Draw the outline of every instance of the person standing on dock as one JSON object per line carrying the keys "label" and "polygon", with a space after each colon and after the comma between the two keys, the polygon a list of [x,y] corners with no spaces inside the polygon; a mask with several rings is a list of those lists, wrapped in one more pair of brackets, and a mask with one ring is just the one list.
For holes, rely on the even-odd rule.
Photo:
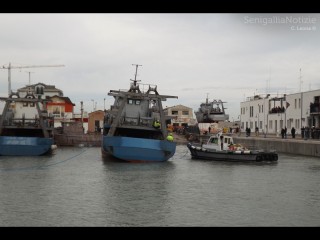
{"label": "person standing on dock", "polygon": [[287,136],[287,127],[285,125],[284,133],[284,137],[286,140]]}
{"label": "person standing on dock", "polygon": [[294,127],[292,127],[291,132],[292,138],[295,138],[295,131],[296,131]]}
{"label": "person standing on dock", "polygon": [[259,136],[259,128],[257,127],[256,126],[255,131],[256,136]]}
{"label": "person standing on dock", "polygon": [[284,139],[285,135],[285,129],[283,128],[282,127],[281,132],[282,139]]}

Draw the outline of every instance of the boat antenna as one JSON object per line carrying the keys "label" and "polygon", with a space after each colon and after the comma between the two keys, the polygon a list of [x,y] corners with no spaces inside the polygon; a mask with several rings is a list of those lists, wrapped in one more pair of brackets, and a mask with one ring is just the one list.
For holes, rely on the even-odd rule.
{"label": "boat antenna", "polygon": [[132,83],[129,91],[130,92],[136,92],[141,93],[140,88],[139,90],[139,85],[137,85],[137,82],[142,80],[138,80],[136,79],[137,75],[138,66],[142,66],[143,65],[133,64],[131,65],[136,66],[135,78],[134,80],[130,79],[132,82],[133,80],[133,85]]}
{"label": "boat antenna", "polygon": [[140,80],[138,80],[136,79],[137,75],[138,66],[143,66],[141,65],[137,64],[133,64],[131,65],[136,66],[135,79],[134,80],[130,79],[132,81],[134,81],[134,86],[136,86],[136,82],[138,81],[142,81]]}

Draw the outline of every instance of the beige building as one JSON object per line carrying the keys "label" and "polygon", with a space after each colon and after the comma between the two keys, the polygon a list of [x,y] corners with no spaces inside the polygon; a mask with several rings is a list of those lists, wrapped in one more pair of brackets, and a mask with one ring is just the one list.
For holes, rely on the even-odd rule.
{"label": "beige building", "polygon": [[88,133],[94,133],[101,132],[102,134],[103,123],[104,115],[104,111],[100,110],[99,110],[89,113],[88,124]]}
{"label": "beige building", "polygon": [[169,117],[171,120],[171,124],[176,127],[181,126],[194,125],[196,122],[195,118],[193,118],[193,109],[182,105],[175,105],[177,106],[168,107],[164,109],[164,111],[165,115]]}

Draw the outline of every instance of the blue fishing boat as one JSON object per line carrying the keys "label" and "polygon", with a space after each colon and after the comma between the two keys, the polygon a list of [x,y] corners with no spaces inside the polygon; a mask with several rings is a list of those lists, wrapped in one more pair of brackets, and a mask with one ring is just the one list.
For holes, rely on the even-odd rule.
{"label": "blue fishing boat", "polygon": [[139,65],[135,65],[136,69],[135,78],[132,82],[129,90],[110,90],[108,95],[114,97],[114,102],[109,111],[105,111],[102,146],[102,154],[105,158],[108,154],[120,160],[135,162],[133,161],[146,162],[161,162],[166,161],[174,155],[176,148],[176,142],[167,140],[168,133],[165,116],[162,106],[162,102],[169,98],[178,98],[177,96],[159,95],[156,85],[145,84],[137,83],[141,80],[136,80],[137,72]]}
{"label": "blue fishing boat", "polygon": [[5,156],[36,156],[50,153],[57,147],[54,145],[53,132],[53,117],[50,117],[45,109],[46,100],[39,99],[31,93],[28,94],[24,97],[20,97],[18,93],[11,93],[8,98],[0,98],[0,100],[5,101],[5,105],[0,120],[0,155]]}

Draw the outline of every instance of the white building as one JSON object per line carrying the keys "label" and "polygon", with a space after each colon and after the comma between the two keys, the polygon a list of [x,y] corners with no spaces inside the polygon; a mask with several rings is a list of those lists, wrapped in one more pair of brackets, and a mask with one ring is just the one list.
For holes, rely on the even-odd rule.
{"label": "white building", "polygon": [[[35,97],[36,98],[46,100],[44,99],[51,100],[44,105],[40,104],[40,110],[48,111],[48,114],[53,114],[54,118],[54,127],[60,127],[62,124],[62,122],[71,121],[73,118],[73,111],[75,104],[73,104],[69,98],[63,96],[63,91],[57,88],[53,85],[49,85],[38,82],[40,83],[25,86],[17,90],[17,94],[22,98],[31,98]],[[16,103],[12,106],[13,112],[16,118],[37,118],[37,111],[35,107],[34,103],[29,103],[26,102],[22,103]]]}
{"label": "white building", "polygon": [[296,133],[300,135],[302,127],[311,127],[320,128],[320,109],[319,105],[320,89],[316,90],[291,94],[286,95],[286,94],[274,96],[268,94],[264,96],[258,95],[252,97],[248,97],[246,101],[240,103],[240,113],[241,131],[245,131],[246,128],[250,128],[253,133],[258,126],[260,133],[268,133],[279,134],[282,128],[287,127],[289,133],[292,127],[296,128]]}
{"label": "white building", "polygon": [[25,97],[27,94],[32,93],[39,98],[44,99],[54,96],[63,96],[63,91],[59,89],[58,89],[53,85],[49,85],[42,83],[36,83],[38,84],[28,85],[26,87],[20,88],[16,91],[19,93],[20,97]]}

